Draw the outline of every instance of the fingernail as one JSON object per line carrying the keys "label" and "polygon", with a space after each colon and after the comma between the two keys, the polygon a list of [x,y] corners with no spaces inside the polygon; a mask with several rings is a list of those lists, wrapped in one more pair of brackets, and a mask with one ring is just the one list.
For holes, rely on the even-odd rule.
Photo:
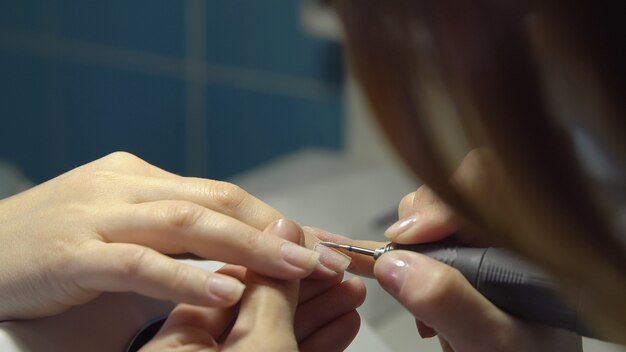
{"label": "fingernail", "polygon": [[217,300],[231,302],[237,302],[241,297],[245,288],[245,285],[237,280],[236,279],[224,276],[210,277],[207,284],[207,288],[209,295],[213,298]]}
{"label": "fingernail", "polygon": [[417,223],[420,214],[413,214],[413,215],[401,219],[392,225],[386,230],[384,234],[387,238],[392,239],[399,237],[414,227]]}
{"label": "fingernail", "polygon": [[[284,242],[280,248],[280,255],[283,260],[289,264],[296,267],[307,271],[312,270],[319,264],[319,253],[316,252],[292,242]],[[300,242],[302,234],[298,225],[291,221],[284,219],[279,219],[268,226],[267,232],[289,241],[293,241]]]}
{"label": "fingernail", "polygon": [[401,258],[396,256],[387,254],[388,255],[381,256],[376,263],[375,272],[376,276],[383,287],[389,292],[393,294],[398,294],[404,282],[409,266],[407,262]]}
{"label": "fingernail", "polygon": [[270,224],[266,229],[266,232],[287,240],[293,242],[299,243],[301,239],[302,235],[301,229],[297,224],[290,220],[284,219],[278,219]]}
{"label": "fingernail", "polygon": [[340,243],[345,243],[351,240],[350,238],[340,235],[328,232],[328,231],[318,228],[307,226],[303,227],[304,232],[312,234],[319,239],[323,241],[326,241]]}
{"label": "fingernail", "polygon": [[313,270],[320,262],[319,260],[320,254],[291,242],[286,242],[281,245],[280,254],[283,260],[288,263],[301,269],[308,270]]}
{"label": "fingernail", "polygon": [[350,257],[328,247],[318,243],[313,249],[320,254],[319,260],[322,265],[331,270],[338,273],[344,272],[348,267],[351,261]]}

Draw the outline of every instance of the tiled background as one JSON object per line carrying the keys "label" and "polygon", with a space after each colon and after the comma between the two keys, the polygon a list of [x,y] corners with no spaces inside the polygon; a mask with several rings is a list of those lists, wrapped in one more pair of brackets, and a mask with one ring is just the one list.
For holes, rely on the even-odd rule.
{"label": "tiled background", "polygon": [[293,150],[313,146],[338,150],[342,148],[343,132],[340,90],[342,70],[338,44],[315,38],[303,31],[299,22],[299,1],[289,0],[106,0],[0,0],[0,158],[18,165],[34,182],[41,182],[69,169],[117,150],[129,151],[161,167],[180,174],[218,178],[225,178]]}

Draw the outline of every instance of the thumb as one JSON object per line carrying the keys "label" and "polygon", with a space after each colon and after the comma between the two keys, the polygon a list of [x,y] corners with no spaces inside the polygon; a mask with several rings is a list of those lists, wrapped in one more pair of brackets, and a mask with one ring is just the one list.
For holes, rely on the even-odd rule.
{"label": "thumb", "polygon": [[520,345],[510,345],[516,337],[514,327],[516,321],[498,309],[475,290],[456,269],[423,255],[404,251],[394,251],[381,256],[375,264],[374,273],[381,286],[393,296],[418,319],[434,329],[442,337],[449,342],[453,350],[474,351],[495,351],[517,349]]}

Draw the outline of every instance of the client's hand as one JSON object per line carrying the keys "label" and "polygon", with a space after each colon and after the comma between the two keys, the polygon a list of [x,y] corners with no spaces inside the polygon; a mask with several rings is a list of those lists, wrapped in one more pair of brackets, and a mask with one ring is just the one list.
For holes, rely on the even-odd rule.
{"label": "client's hand", "polygon": [[[226,275],[208,272],[179,263],[167,255],[187,254],[245,266],[261,274],[282,279],[296,279],[308,276],[319,264],[319,254],[278,237],[265,234],[261,230],[281,217],[280,213],[232,184],[204,179],[180,177],[153,166],[127,153],[115,153],[78,168],[20,194],[0,201],[0,320],[41,317],[61,312],[71,306],[87,302],[103,292],[132,291],[152,297],[205,306],[231,306],[239,300],[244,287],[238,280]],[[330,272],[325,268],[316,271]],[[281,228],[280,222],[273,225]]]}
{"label": "client's hand", "polygon": [[221,272],[238,278],[246,284],[246,290],[237,311],[237,307],[225,308],[213,308],[179,305],[172,313],[157,335],[146,345],[142,348],[141,352],[164,351],[310,351],[341,351],[345,349],[357,333],[360,323],[360,319],[355,309],[362,304],[365,294],[364,284],[357,278],[341,283],[341,275],[325,280],[305,279],[299,284],[297,280],[285,281],[271,279],[240,267],[226,266]]}

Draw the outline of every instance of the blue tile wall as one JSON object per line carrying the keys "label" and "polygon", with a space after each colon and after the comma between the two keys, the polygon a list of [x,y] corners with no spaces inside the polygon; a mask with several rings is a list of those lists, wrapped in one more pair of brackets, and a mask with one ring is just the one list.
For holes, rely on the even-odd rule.
{"label": "blue tile wall", "polygon": [[68,145],[71,158],[80,164],[90,161],[96,156],[104,155],[117,150],[129,151],[152,163],[176,173],[184,173],[184,118],[181,113],[184,109],[184,94],[182,81],[120,71],[116,70],[73,65],[66,68],[66,109],[68,117],[68,129],[73,132],[69,137]]}
{"label": "blue tile wall", "polygon": [[[23,38],[57,39],[60,43],[77,41],[99,47],[103,50],[128,51],[162,59],[172,65],[183,65],[185,58],[185,34],[184,1],[162,0],[24,0],[18,1],[0,0],[0,158],[16,163],[36,182],[41,182],[67,170],[116,150],[125,150],[136,154],[152,163],[176,173],[189,174],[190,167],[186,164],[185,145],[188,139],[185,126],[186,76],[171,72],[182,72],[179,67],[164,73],[156,69],[145,69],[91,58],[61,46],[49,48],[45,42],[24,43],[24,49],[3,37],[16,32],[29,34]],[[197,176],[225,178],[292,151],[309,146],[336,149],[342,148],[343,126],[340,91],[342,72],[339,45],[304,34],[299,23],[299,1],[289,0],[206,0],[206,61],[222,81],[212,81],[211,75],[200,84],[205,96],[206,110],[202,118],[207,128],[207,173]],[[233,83],[223,79],[221,66],[227,74],[234,72],[241,77],[251,70],[260,74],[260,84]],[[283,87],[285,83],[299,85],[293,92]]]}
{"label": "blue tile wall", "polygon": [[336,117],[340,108],[339,101],[335,99],[317,100],[308,100],[295,97],[278,96],[261,92],[234,89],[217,86],[209,86],[207,90],[208,128],[209,167],[215,171],[215,176],[220,178],[229,176],[303,146],[323,146],[336,149],[341,147],[342,120]]}
{"label": "blue tile wall", "polygon": [[67,37],[115,46],[119,46],[152,52],[182,56],[184,52],[184,30],[183,7],[181,1],[165,0],[146,0],[142,1],[114,0],[99,1],[95,0],[67,0],[61,2],[62,22],[60,32]]}
{"label": "blue tile wall", "polygon": [[22,169],[33,178],[42,174],[41,169],[45,162],[45,144],[43,143],[45,134],[45,125],[41,122],[44,115],[44,107],[43,103],[44,95],[42,80],[44,73],[45,66],[42,60],[32,57],[16,55],[0,51],[0,77],[2,77],[0,87],[0,158],[18,162]]}
{"label": "blue tile wall", "polygon": [[45,29],[46,7],[45,1],[40,0],[22,0],[18,1],[2,0],[0,2],[0,24],[6,27],[34,31],[41,31]]}
{"label": "blue tile wall", "polygon": [[[262,1],[236,0],[223,1],[219,0],[208,0],[208,9],[207,33],[208,41],[208,61],[254,68],[297,76],[331,80],[341,77],[337,71],[340,51],[338,46],[331,45],[326,41],[303,34],[299,22],[299,1],[289,0],[266,0]],[[229,29],[228,36],[223,33],[224,27]]]}

